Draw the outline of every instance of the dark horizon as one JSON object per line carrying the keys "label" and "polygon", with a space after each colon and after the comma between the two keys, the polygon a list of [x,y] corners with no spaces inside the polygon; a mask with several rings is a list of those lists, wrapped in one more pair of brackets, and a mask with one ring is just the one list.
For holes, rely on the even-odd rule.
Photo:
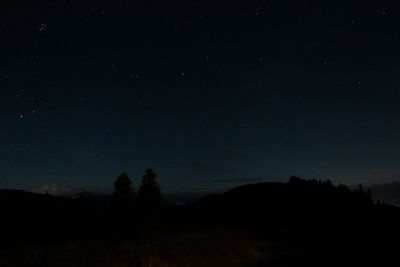
{"label": "dark horizon", "polygon": [[[196,188],[165,191],[161,184],[160,186],[162,193],[163,199],[168,203],[179,205],[192,202],[203,198],[209,196],[217,194],[222,194],[238,188],[254,185],[261,185],[281,183],[281,184],[288,183],[291,178],[284,181],[280,178],[265,180],[258,178],[242,180],[229,180],[233,183],[229,186],[221,187],[217,190],[200,190]],[[66,197],[75,199],[83,197],[85,198],[112,197],[114,190],[113,185],[92,187],[76,187],[68,185],[54,185],[46,185],[42,187],[29,190],[18,189],[14,188],[0,188],[0,192],[5,191],[17,191],[35,193],[46,195]],[[318,181],[331,183],[335,186],[346,186],[351,190],[355,190],[361,187],[371,193],[372,200],[376,203],[382,203],[393,206],[400,207],[400,182],[394,182],[390,183],[366,185],[360,184],[355,185],[333,184],[330,180],[322,179],[308,178],[309,181],[318,180]],[[132,188],[136,190],[140,184],[132,184]]]}
{"label": "dark horizon", "polygon": [[[225,179],[218,183],[223,184],[216,187],[207,187],[207,186],[192,188],[194,187],[169,188],[163,190],[165,194],[205,194],[220,193],[242,185],[262,183],[272,183],[276,182],[281,183],[286,183],[290,177],[285,178],[279,177],[275,178],[249,177],[250,178],[238,179]],[[98,194],[112,194],[113,190],[113,184],[103,185],[96,185],[79,187],[69,184],[45,184],[41,186],[33,188],[19,188],[5,187],[0,189],[20,190],[30,192],[43,194],[47,192],[52,195],[69,196],[75,195],[81,192],[86,192]],[[335,185],[344,185],[354,189],[361,185],[365,188],[387,186],[400,184],[400,181],[394,181],[386,183],[360,184],[355,184],[333,183]],[[136,186],[135,181],[140,182],[139,178],[135,179],[132,179],[134,188]],[[313,177],[309,177],[306,179],[317,179],[323,181],[330,179],[321,179]],[[214,188],[212,189],[206,189],[208,188]]]}

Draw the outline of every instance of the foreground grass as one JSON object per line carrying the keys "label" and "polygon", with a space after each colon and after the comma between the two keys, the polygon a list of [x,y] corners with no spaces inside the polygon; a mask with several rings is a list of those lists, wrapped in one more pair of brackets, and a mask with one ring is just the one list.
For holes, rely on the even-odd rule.
{"label": "foreground grass", "polygon": [[0,250],[0,266],[116,266],[120,267],[129,266],[153,267],[159,266],[262,266],[274,257],[276,250],[273,245],[262,241],[258,241],[242,230],[224,229],[210,229],[201,231],[180,233],[154,238],[150,241],[132,242],[95,241],[85,242],[72,242],[49,245],[39,245],[35,243],[25,243],[5,247]]}

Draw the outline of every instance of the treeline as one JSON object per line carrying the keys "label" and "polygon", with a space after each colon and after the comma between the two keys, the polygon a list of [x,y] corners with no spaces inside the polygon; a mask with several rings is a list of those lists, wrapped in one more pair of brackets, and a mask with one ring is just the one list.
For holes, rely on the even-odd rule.
{"label": "treeline", "polygon": [[47,242],[53,242],[74,239],[123,239],[136,240],[147,239],[160,233],[182,231],[186,229],[198,229],[215,225],[242,227],[261,234],[277,228],[306,228],[315,229],[327,227],[355,233],[363,233],[396,229],[400,223],[400,213],[397,208],[380,204],[375,204],[372,200],[371,192],[364,190],[361,186],[355,190],[351,190],[345,185],[334,186],[331,182],[312,179],[307,180],[299,177],[291,177],[287,183],[263,183],[240,186],[221,194],[212,195],[182,206],[177,206],[163,201],[160,187],[156,180],[156,175],[152,169],[147,169],[138,188],[134,187],[126,171],[115,180],[113,194],[104,196],[82,196],[77,199],[9,190],[2,190],[0,196],[0,234],[4,242],[29,239]]}
{"label": "treeline", "polygon": [[194,202],[186,207],[188,213],[197,218],[197,222],[201,225],[220,223],[226,225],[237,225],[263,232],[270,227],[310,228],[315,229],[328,227],[356,233],[374,230],[394,229],[400,221],[400,213],[398,209],[380,204],[375,204],[372,199],[371,192],[360,187],[354,191],[343,185],[334,186],[329,180],[325,181],[313,179],[304,179],[292,176],[287,183],[264,183],[243,185],[221,194],[216,194]]}
{"label": "treeline", "polygon": [[347,209],[357,208],[358,211],[370,208],[374,205],[371,190],[364,190],[361,184],[354,190],[349,189],[346,185],[341,184],[337,186],[333,185],[329,179],[324,181],[316,179],[303,179],[292,175],[287,184],[291,190],[302,193],[301,199],[297,200],[307,205],[318,205],[325,209],[330,209],[334,208]]}

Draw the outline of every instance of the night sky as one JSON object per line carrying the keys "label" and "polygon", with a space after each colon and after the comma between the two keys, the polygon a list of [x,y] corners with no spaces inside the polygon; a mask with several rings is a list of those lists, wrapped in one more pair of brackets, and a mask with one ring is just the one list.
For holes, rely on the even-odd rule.
{"label": "night sky", "polygon": [[392,182],[400,179],[400,8],[390,1],[242,1],[241,5],[233,1],[53,1],[9,1],[0,8],[0,188],[39,189],[44,187],[103,188],[110,189],[119,173],[127,171],[136,188],[146,168],[153,167],[164,192],[187,191],[214,191],[245,183],[265,181],[285,181],[292,175],[330,180],[335,183],[364,184]]}

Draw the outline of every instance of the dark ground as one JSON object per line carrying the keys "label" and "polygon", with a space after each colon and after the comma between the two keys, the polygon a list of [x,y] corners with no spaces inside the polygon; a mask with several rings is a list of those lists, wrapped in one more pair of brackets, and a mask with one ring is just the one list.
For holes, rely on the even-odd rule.
{"label": "dark ground", "polygon": [[359,190],[351,191],[344,187],[335,187],[328,183],[316,181],[292,180],[287,183],[271,183],[241,186],[222,194],[210,196],[183,206],[162,203],[159,207],[145,208],[137,203],[122,203],[109,196],[73,199],[6,190],[1,191],[0,200],[2,213],[1,228],[0,266],[400,266],[398,254],[400,247],[400,213],[397,208],[373,203],[368,193]]}

